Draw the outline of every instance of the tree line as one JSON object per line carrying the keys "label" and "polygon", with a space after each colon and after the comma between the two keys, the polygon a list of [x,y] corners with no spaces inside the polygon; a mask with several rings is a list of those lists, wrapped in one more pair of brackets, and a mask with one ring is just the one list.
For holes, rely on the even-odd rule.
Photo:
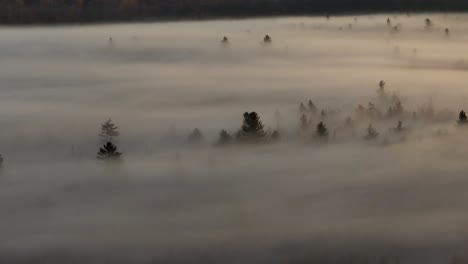
{"label": "tree line", "polygon": [[[385,89],[386,83],[382,80],[378,84],[374,101],[368,103],[367,107],[359,104],[352,114],[342,118],[343,114],[340,110],[332,109],[319,109],[311,99],[306,104],[300,103],[297,110],[297,127],[289,130],[281,127],[282,114],[277,109],[273,115],[276,122],[276,129],[266,129],[258,112],[245,112],[242,116],[242,122],[238,130],[229,133],[226,129],[221,129],[214,145],[220,147],[225,147],[231,145],[250,145],[274,143],[291,136],[290,131],[296,131],[295,138],[301,138],[314,143],[322,144],[339,141],[337,133],[355,138],[361,138],[366,141],[374,142],[380,137],[381,133],[374,124],[384,123],[388,126],[388,121],[395,122],[395,126],[388,128],[387,132],[401,141],[405,140],[410,131],[410,127],[404,125],[403,120],[411,124],[422,122],[431,123],[439,121],[453,120],[454,113],[446,109],[437,112],[432,105],[425,105],[413,111],[406,110],[399,96],[393,93],[388,93]],[[122,153],[117,150],[116,139],[120,134],[116,125],[109,119],[101,125],[99,136],[101,146],[97,153],[97,159],[103,161],[121,161]],[[205,138],[200,128],[195,128],[187,137],[187,142],[193,146],[205,144]],[[458,113],[457,126],[468,128],[468,119],[466,111],[462,110]],[[368,123],[364,130],[356,135],[356,126]],[[387,111],[381,111],[383,107],[387,107]]]}
{"label": "tree line", "polygon": [[286,15],[323,15],[347,13],[387,12],[458,11],[468,10],[468,2],[463,0],[407,0],[403,1],[387,0],[316,0],[312,1],[308,0],[105,0],[0,0],[0,23],[16,24],[33,23],[78,23],[144,20],[161,20],[187,18],[195,19],[206,18]]}

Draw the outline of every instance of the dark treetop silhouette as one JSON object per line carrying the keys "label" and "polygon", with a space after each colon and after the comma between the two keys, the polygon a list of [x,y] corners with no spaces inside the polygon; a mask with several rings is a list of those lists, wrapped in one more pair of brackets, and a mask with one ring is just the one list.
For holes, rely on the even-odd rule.
{"label": "dark treetop silhouette", "polygon": [[264,127],[260,119],[260,118],[256,112],[250,112],[252,113],[245,112],[243,116],[244,120],[243,119],[243,124],[241,128],[238,133],[237,138],[240,140],[259,140],[263,139],[266,135],[264,131]]}
{"label": "dark treetop silhouette", "polygon": [[115,140],[120,134],[118,131],[118,126],[115,125],[110,118],[105,122],[106,123],[101,124],[101,132],[99,133],[99,137],[102,144],[106,143],[107,142],[114,142]]}
{"label": "dark treetop silhouette", "polygon": [[328,130],[324,122],[320,121],[317,125],[315,133],[315,136],[319,138],[324,138],[328,136]]}
{"label": "dark treetop silhouette", "polygon": [[122,153],[118,152],[117,149],[116,145],[112,144],[111,142],[107,142],[102,148],[100,148],[97,154],[97,158],[98,160],[107,161],[120,161]]}

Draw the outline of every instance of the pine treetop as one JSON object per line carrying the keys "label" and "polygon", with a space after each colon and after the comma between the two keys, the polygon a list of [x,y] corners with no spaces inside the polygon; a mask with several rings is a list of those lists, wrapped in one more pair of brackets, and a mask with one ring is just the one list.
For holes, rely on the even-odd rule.
{"label": "pine treetop", "polygon": [[118,152],[117,150],[117,146],[110,142],[108,142],[101,148],[100,148],[97,154],[97,158],[98,160],[109,161],[120,161],[122,153]]}
{"label": "pine treetop", "polygon": [[328,136],[328,130],[324,122],[323,123],[322,121],[318,123],[316,128],[315,135],[318,137],[324,137]]}

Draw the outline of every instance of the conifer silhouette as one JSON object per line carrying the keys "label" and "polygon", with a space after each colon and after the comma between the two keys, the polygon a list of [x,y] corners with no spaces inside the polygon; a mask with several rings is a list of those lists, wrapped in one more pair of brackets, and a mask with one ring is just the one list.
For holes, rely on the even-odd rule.
{"label": "conifer silhouette", "polygon": [[372,126],[372,125],[371,123],[367,129],[367,133],[365,137],[365,139],[370,140],[377,138],[379,134],[376,129]]}
{"label": "conifer silhouette", "polygon": [[315,134],[316,137],[323,138],[328,136],[328,130],[324,122],[323,123],[322,121],[317,124]]}
{"label": "conifer silhouette", "polygon": [[302,114],[300,118],[300,126],[301,130],[303,130],[304,131],[309,129],[311,124],[310,120],[309,119],[306,114]]}
{"label": "conifer silhouette", "polygon": [[115,145],[111,142],[107,142],[102,148],[100,148],[97,154],[97,158],[98,160],[107,161],[120,161],[122,153],[118,152],[117,150],[117,146]]}
{"label": "conifer silhouette", "polygon": [[0,153],[0,169],[3,168],[4,164],[4,159],[2,155]]}
{"label": "conifer silhouette", "polygon": [[101,124],[101,131],[98,136],[99,136],[101,143],[111,142],[115,142],[115,138],[119,136],[120,134],[118,131],[118,127],[114,124],[110,118],[105,122],[106,123]]}
{"label": "conifer silhouette", "polygon": [[275,141],[280,140],[281,136],[278,130],[274,130],[272,134],[271,135],[271,139]]}
{"label": "conifer silhouette", "polygon": [[306,112],[306,108],[304,104],[301,102],[299,108],[299,112],[302,113]]}
{"label": "conifer silhouette", "polygon": [[271,43],[272,42],[272,38],[268,35],[267,34],[264,38],[264,43]]}
{"label": "conifer silhouette", "polygon": [[232,142],[233,138],[227,131],[223,129],[223,130],[220,131],[219,136],[217,143],[217,145],[221,145],[219,146],[230,144]]}
{"label": "conifer silhouette", "polygon": [[459,114],[459,117],[458,124],[463,125],[464,125],[468,124],[468,119],[465,111],[463,110],[461,110]]}
{"label": "conifer silhouette", "polygon": [[426,29],[431,29],[433,24],[431,20],[428,18],[426,18],[425,21],[425,25]]}
{"label": "conifer silhouette", "polygon": [[396,132],[400,132],[404,130],[402,121],[400,120],[399,120],[396,128],[395,129]]}
{"label": "conifer silhouette", "polygon": [[348,116],[345,120],[345,127],[352,128],[354,125],[353,119],[352,118]]}
{"label": "conifer silhouette", "polygon": [[310,113],[315,114],[317,112],[317,108],[313,102],[311,101],[313,100],[309,100],[308,104],[308,108],[309,112],[312,112]]}
{"label": "conifer silhouette", "polygon": [[264,127],[260,119],[260,118],[256,112],[250,112],[252,113],[245,112],[243,116],[244,120],[243,119],[243,124],[241,128],[238,133],[238,139],[243,139],[258,140],[262,139],[267,135],[264,131]]}
{"label": "conifer silhouette", "polygon": [[188,136],[188,139],[189,143],[199,143],[203,142],[204,138],[201,132],[198,128],[195,128],[192,133]]}
{"label": "conifer silhouette", "polygon": [[322,118],[326,118],[327,116],[327,115],[325,111],[325,110],[322,109],[321,112],[321,116]]}

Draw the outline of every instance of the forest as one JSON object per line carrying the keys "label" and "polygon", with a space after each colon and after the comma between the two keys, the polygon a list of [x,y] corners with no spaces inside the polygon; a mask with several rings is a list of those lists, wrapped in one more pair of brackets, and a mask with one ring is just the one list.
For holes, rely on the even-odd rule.
{"label": "forest", "polygon": [[468,9],[468,3],[463,0],[454,0],[450,1],[438,0],[382,0],[378,1],[368,0],[251,0],[106,0],[0,0],[0,23],[7,24],[43,24],[66,23],[87,23],[123,21],[174,20],[220,18],[237,18],[261,16],[321,15],[325,16],[358,13],[362,14],[367,13],[400,12],[406,13],[463,11]]}

